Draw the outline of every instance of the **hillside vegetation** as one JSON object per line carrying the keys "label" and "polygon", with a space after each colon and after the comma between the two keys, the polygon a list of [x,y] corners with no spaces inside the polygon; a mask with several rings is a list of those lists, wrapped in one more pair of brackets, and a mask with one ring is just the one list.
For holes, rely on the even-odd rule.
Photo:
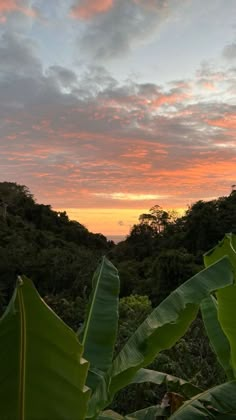
{"label": "hillside vegetation", "polygon": [[158,303],[180,284],[203,268],[203,254],[218,243],[227,232],[236,233],[236,191],[232,191],[229,196],[209,201],[198,201],[188,208],[184,216],[178,218],[174,212],[167,212],[157,205],[150,209],[149,213],[140,215],[138,224],[134,225],[126,240],[120,243],[109,252],[119,270],[121,279],[121,295],[125,296],[132,293],[148,295],[154,304]]}
{"label": "hillside vegetation", "polygon": [[[27,187],[3,181],[0,185],[0,311],[5,308],[15,286],[17,276],[24,274],[32,279],[43,298],[67,324],[76,331],[83,323],[85,310],[91,289],[91,278],[102,256],[106,255],[118,269],[121,282],[120,299],[120,315],[118,340],[115,351],[119,351],[125,342],[156,305],[160,303],[174,289],[203,268],[203,254],[215,245],[228,232],[236,233],[236,191],[232,191],[230,195],[206,202],[198,201],[190,207],[184,216],[178,218],[174,212],[168,212],[156,205],[146,214],[140,215],[139,223],[133,226],[125,241],[115,245],[101,234],[93,234],[77,221],[71,221],[65,212],[56,212],[48,205],[38,204]],[[164,351],[152,364],[151,368],[179,376],[204,389],[222,382],[224,378],[224,373],[211,350],[199,315],[187,333],[171,350]],[[111,407],[120,412],[135,411],[153,403],[158,395],[163,396],[164,388],[157,387],[155,392],[146,385],[132,385],[124,392],[119,392]]]}
{"label": "hillside vegetation", "polygon": [[81,224],[75,221],[70,221],[66,213],[53,211],[50,205],[37,204],[27,187],[4,181],[0,186],[0,303],[1,311],[8,300],[16,281],[18,275],[24,274],[33,280],[41,295],[45,297],[56,307],[60,307],[60,311],[64,312],[64,317],[69,317],[68,322],[76,329],[81,319],[70,319],[73,309],[77,304],[77,298],[81,301],[79,305],[83,308],[90,289],[91,277],[102,255],[107,253],[112,245],[102,234],[94,234],[90,232]]}

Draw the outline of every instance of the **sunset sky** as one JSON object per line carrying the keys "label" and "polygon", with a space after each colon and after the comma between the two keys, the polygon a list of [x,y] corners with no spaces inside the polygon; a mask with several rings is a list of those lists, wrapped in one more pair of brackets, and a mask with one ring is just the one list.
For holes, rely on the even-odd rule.
{"label": "sunset sky", "polygon": [[182,209],[199,199],[207,200],[230,193],[232,184],[236,184],[236,0],[0,0],[0,181],[16,182],[28,186],[38,203],[51,204],[54,210],[66,210],[71,218],[81,222],[94,232],[101,232],[106,235],[126,235],[140,214],[156,204],[164,208]]}

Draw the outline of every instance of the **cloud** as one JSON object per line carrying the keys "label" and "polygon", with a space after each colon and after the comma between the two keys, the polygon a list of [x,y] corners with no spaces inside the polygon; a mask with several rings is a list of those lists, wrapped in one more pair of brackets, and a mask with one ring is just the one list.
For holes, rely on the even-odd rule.
{"label": "cloud", "polygon": [[25,15],[29,17],[35,17],[37,14],[36,9],[33,8],[29,6],[29,2],[28,1],[20,0],[0,0],[0,22],[4,23],[11,14],[16,12]]}
{"label": "cloud", "polygon": [[[112,0],[101,0],[96,2],[87,0],[75,3],[71,10],[71,14],[75,18],[86,21],[85,30],[78,40],[79,45],[79,49],[86,57],[98,60],[104,60],[115,59],[130,51],[135,45],[144,43],[159,30],[161,26],[170,16],[175,10],[180,3],[175,0]],[[182,1],[182,7],[184,2]]]}
{"label": "cloud", "polygon": [[[222,115],[217,118],[208,119],[207,121],[209,125],[213,125],[212,126],[230,130],[231,129],[236,129],[236,116],[235,112],[234,114],[225,113],[227,114],[222,116]],[[236,112],[236,109],[235,110]]]}
{"label": "cloud", "polygon": [[2,14],[11,12],[13,10],[17,10],[17,9],[19,6],[15,0],[0,0],[0,13]]}
{"label": "cloud", "polygon": [[[236,106],[233,100],[231,87],[235,82],[236,73],[232,70],[201,69],[192,80],[178,80],[166,85],[131,82],[120,83],[101,67],[94,66],[85,70],[84,74],[77,74],[64,66],[54,65],[45,70],[40,60],[38,46],[25,37],[6,33],[1,37],[0,52],[0,162],[4,179],[26,184],[40,201],[49,203],[58,208],[67,207],[73,208],[114,207],[126,209],[130,206],[139,208],[142,201],[147,209],[158,202],[164,207],[170,205],[177,207],[208,196],[211,190],[216,197],[235,183],[236,146],[235,137],[235,120]],[[214,84],[214,90],[206,89],[202,86],[210,81]]]}
{"label": "cloud", "polygon": [[0,73],[5,75],[14,74],[14,78],[16,79],[17,75],[29,73],[35,75],[42,71],[41,63],[37,55],[37,48],[36,44],[32,41],[15,33],[6,32],[1,36],[0,51]]}
{"label": "cloud", "polygon": [[115,192],[113,193],[95,193],[93,194],[97,197],[107,198],[113,200],[135,201],[141,201],[148,200],[146,201],[155,200],[159,200],[163,198],[165,198],[168,196],[163,196],[156,194],[137,194],[129,193]]}
{"label": "cloud", "polygon": [[225,47],[223,50],[223,57],[228,60],[235,60],[236,58],[236,42],[234,42],[226,46]]}
{"label": "cloud", "polygon": [[71,70],[58,65],[54,65],[49,68],[47,74],[58,81],[61,86],[65,88],[69,88],[77,84],[77,75]]}
{"label": "cloud", "polygon": [[106,12],[113,7],[114,1],[115,0],[97,0],[96,2],[93,0],[80,0],[77,5],[74,5],[71,9],[71,16],[75,18],[81,19],[85,19],[85,20],[93,18],[95,16]]}

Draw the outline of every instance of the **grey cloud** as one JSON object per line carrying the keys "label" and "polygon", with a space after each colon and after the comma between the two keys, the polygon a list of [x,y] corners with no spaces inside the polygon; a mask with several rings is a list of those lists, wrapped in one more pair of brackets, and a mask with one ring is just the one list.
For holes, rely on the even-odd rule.
{"label": "grey cloud", "polygon": [[134,47],[138,44],[143,43],[159,30],[161,26],[175,9],[177,4],[176,0],[154,0],[150,1],[136,0],[114,0],[114,6],[104,13],[94,16],[92,20],[87,23],[85,31],[83,35],[79,40],[79,49],[85,56],[99,60],[104,60],[115,59],[130,51]]}
{"label": "grey cloud", "polygon": [[228,60],[232,60],[236,59],[236,42],[235,42],[233,43],[232,43],[226,46],[223,50],[223,57]]}
{"label": "grey cloud", "polygon": [[[57,18],[61,19],[62,17],[64,18],[66,13],[68,13],[68,0],[57,0],[56,2],[52,1],[44,0],[31,0],[31,4],[34,9],[34,10],[39,11],[39,15],[44,19],[53,19]],[[69,0],[71,4],[72,0]]]}
{"label": "grey cloud", "polygon": [[48,72],[48,75],[53,77],[57,79],[62,86],[66,88],[71,86],[76,85],[77,81],[77,75],[72,71],[68,69],[58,65],[54,65],[49,68],[47,74]]}
{"label": "grey cloud", "polygon": [[152,95],[158,92],[159,88],[161,88],[152,83],[147,83],[139,85],[139,91],[141,95]]}
{"label": "grey cloud", "polygon": [[7,107],[11,106],[14,108],[24,107],[34,104],[56,104],[73,105],[75,102],[75,96],[68,94],[64,96],[58,84],[58,80],[69,83],[76,76],[69,70],[56,66],[44,74],[42,64],[39,57],[37,45],[27,38],[14,33],[5,32],[1,37],[0,54],[0,103]]}
{"label": "grey cloud", "polygon": [[92,65],[85,69],[85,71],[80,75],[79,82],[79,88],[78,93],[83,93],[87,98],[88,94],[91,97],[95,97],[102,91],[107,90],[115,90],[117,86],[117,82],[109,73],[104,67],[96,65]]}
{"label": "grey cloud", "polygon": [[37,56],[37,46],[32,41],[17,34],[7,32],[2,35],[1,39],[0,50],[0,75],[7,74],[14,74],[16,77],[20,75],[31,74],[38,75],[42,70],[41,62]]}
{"label": "grey cloud", "polygon": [[[171,109],[166,110],[165,105],[159,112],[159,105],[152,110],[152,100],[158,100],[165,97],[185,94],[187,87],[184,81],[176,82],[169,88],[152,84],[127,83],[121,85],[101,67],[95,66],[78,75],[61,66],[53,66],[44,73],[36,49],[25,38],[3,36],[0,52],[5,59],[4,63],[0,59],[0,112],[1,152],[0,161],[7,179],[14,180],[13,176],[29,186],[44,185],[54,194],[62,185],[67,192],[71,185],[76,189],[76,198],[80,188],[101,191],[112,191],[129,180],[128,188],[135,190],[144,188],[138,175],[145,181],[145,187],[151,194],[154,182],[148,182],[150,175],[165,185],[165,172],[182,170],[196,160],[201,160],[203,153],[216,153],[216,159],[222,156],[218,151],[216,141],[230,144],[233,135],[225,127],[214,126],[214,121],[235,114],[235,107],[222,101],[221,97],[214,101],[208,102],[201,98],[191,98],[192,104],[188,99],[177,101]],[[21,56],[13,60],[12,56],[17,47],[21,52]],[[227,151],[223,154],[231,159],[235,153],[234,149]],[[62,86],[70,86],[70,93],[63,91]],[[75,203],[77,199],[72,196],[70,203]],[[231,70],[230,80],[233,81],[233,74]],[[224,81],[229,76],[225,72]],[[209,68],[208,77],[212,77]],[[9,80],[9,69],[12,75]]]}
{"label": "grey cloud", "polygon": [[[134,139],[141,136],[145,139],[156,139],[161,141],[166,137],[170,143],[174,142],[182,136],[194,136],[199,138],[199,134],[196,132],[197,126],[203,124],[195,109],[193,115],[176,117],[176,112],[185,109],[187,103],[183,96],[188,90],[185,81],[175,82],[175,86],[167,90],[160,86],[153,84],[128,83],[121,85],[103,68],[98,66],[90,67],[78,76],[72,71],[61,66],[51,66],[44,74],[37,53],[37,48],[25,38],[18,38],[14,35],[3,35],[0,51],[0,71],[1,75],[0,82],[0,106],[8,110],[24,109],[31,115],[35,113],[45,119],[45,112],[54,121],[55,129],[62,130],[64,125],[74,133],[87,130],[91,133],[113,133],[118,139],[127,134]],[[164,100],[177,97],[176,101],[166,115],[158,113],[158,107],[165,106]],[[69,88],[69,92],[63,91],[62,87]],[[152,110],[152,102],[157,103]],[[210,77],[210,69],[206,70]],[[9,69],[12,73],[9,79]],[[222,102],[219,107],[222,111]],[[212,104],[212,110],[216,105]]]}

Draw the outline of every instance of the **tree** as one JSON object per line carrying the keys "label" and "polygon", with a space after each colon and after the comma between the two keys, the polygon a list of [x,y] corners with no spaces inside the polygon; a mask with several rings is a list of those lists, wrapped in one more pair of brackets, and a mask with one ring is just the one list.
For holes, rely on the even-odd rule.
{"label": "tree", "polygon": [[174,213],[169,213],[161,208],[159,205],[154,205],[149,211],[150,213],[141,214],[139,217],[139,222],[140,220],[141,224],[146,224],[150,226],[156,234],[159,234],[164,231],[166,227],[170,222],[174,220]]}
{"label": "tree", "polygon": [[137,260],[142,260],[147,257],[151,255],[153,251],[153,246],[156,234],[152,227],[146,223],[142,223],[140,224],[134,225],[132,229],[131,230],[130,234],[127,238],[127,242],[130,247],[129,254],[130,252],[131,256],[137,258]]}
{"label": "tree", "polygon": [[217,204],[216,200],[207,202],[201,201],[197,202],[189,208],[184,219],[184,229],[185,235],[183,241],[184,246],[186,247],[189,252],[196,254],[199,250],[203,252],[211,247],[219,240],[220,230],[220,225],[217,212]]}
{"label": "tree", "polygon": [[178,250],[174,249],[169,249],[161,251],[158,256],[154,259],[152,267],[152,292],[151,297],[155,304],[159,303],[172,291],[182,283],[195,274],[200,271],[199,266],[197,266],[194,260],[194,256],[182,248]]}
{"label": "tree", "polygon": [[24,216],[26,209],[30,209],[35,204],[33,196],[27,187],[23,185],[19,185],[15,183],[11,182],[0,182],[0,202],[4,219],[6,219],[8,213],[20,216]]}

